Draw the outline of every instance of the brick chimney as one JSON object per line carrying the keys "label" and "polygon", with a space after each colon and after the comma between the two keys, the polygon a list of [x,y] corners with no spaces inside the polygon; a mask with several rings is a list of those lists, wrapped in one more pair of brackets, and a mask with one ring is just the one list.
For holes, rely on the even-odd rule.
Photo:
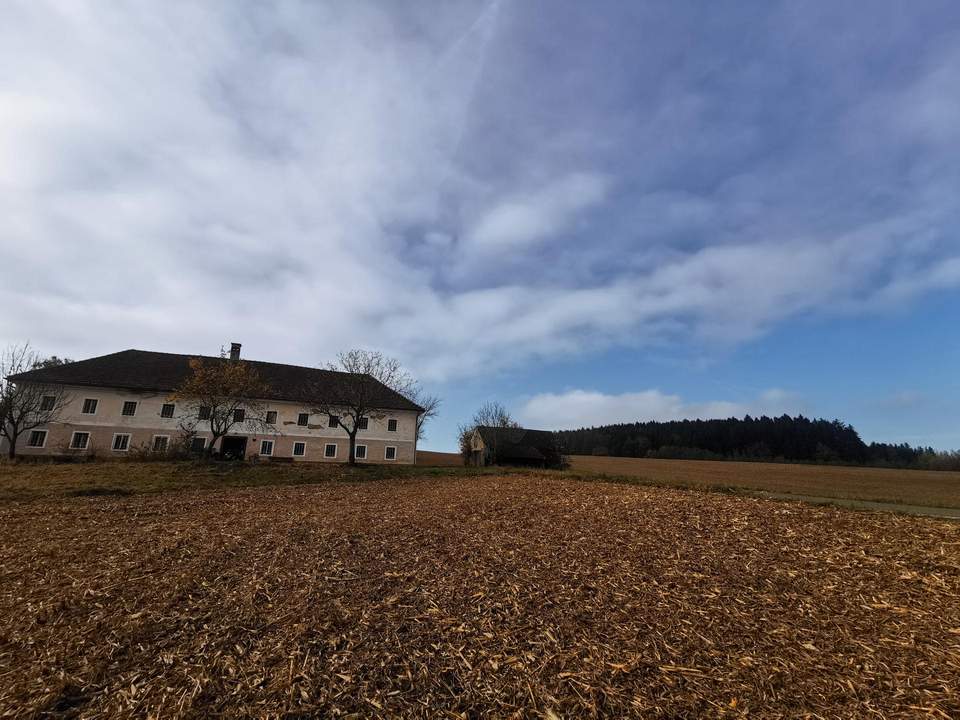
{"label": "brick chimney", "polygon": [[241,344],[236,342],[232,342],[230,350],[230,357],[231,361],[236,361],[240,359]]}

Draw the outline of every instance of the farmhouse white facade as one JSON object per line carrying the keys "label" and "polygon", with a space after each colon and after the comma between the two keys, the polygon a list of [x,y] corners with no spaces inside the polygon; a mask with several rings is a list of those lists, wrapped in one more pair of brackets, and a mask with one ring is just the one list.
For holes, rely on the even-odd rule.
{"label": "farmhouse white facade", "polygon": [[[187,366],[190,357],[135,351],[125,352],[26,374],[18,382],[37,381],[63,388],[69,399],[55,421],[24,433],[17,442],[17,454],[23,456],[51,455],[55,456],[88,455],[122,457],[139,452],[166,453],[186,443],[195,453],[208,448],[212,435],[201,421],[190,436],[183,429],[190,424],[186,406],[170,398],[173,387],[120,387],[116,385],[171,385],[168,365]],[[246,457],[257,456],[263,459],[289,459],[295,462],[346,462],[349,456],[349,436],[329,415],[313,413],[310,401],[270,398],[255,398],[267,414],[268,423],[239,421],[214,449]],[[397,464],[415,463],[417,422],[419,407],[385,387],[383,406],[369,417],[356,435],[357,462]],[[269,385],[272,376],[284,379],[280,394],[288,393],[299,377],[327,371],[251,362]],[[137,373],[137,362],[142,361],[143,373]],[[111,368],[115,368],[114,381],[110,381]],[[72,377],[84,382],[64,382]],[[156,364],[164,366],[158,374]]]}

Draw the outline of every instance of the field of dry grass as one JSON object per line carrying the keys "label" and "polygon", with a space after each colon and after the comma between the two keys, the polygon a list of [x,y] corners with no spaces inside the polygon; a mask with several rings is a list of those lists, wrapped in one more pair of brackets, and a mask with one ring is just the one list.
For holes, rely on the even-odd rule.
{"label": "field of dry grass", "polygon": [[19,501],[63,497],[120,496],[181,490],[307,484],[335,481],[367,481],[388,478],[447,476],[454,474],[474,475],[508,472],[491,468],[484,468],[365,465],[350,467],[344,464],[299,463],[257,463],[136,462],[128,461],[82,463],[64,463],[28,462],[8,463],[0,461],[0,502]]}
{"label": "field of dry grass", "polygon": [[417,451],[417,464],[423,466],[446,467],[464,466],[463,458],[459,453],[449,453],[430,451]]}
{"label": "field of dry grass", "polygon": [[438,717],[597,717],[958,717],[960,705],[960,525],[945,522],[646,486],[579,482],[555,476],[513,474],[250,487],[109,497],[50,498],[0,504],[0,716],[38,717]]}
{"label": "field of dry grass", "polygon": [[637,478],[652,483],[683,487],[740,488],[792,494],[899,503],[926,506],[960,508],[960,472],[950,472],[813,465],[714,461],[673,460],[579,456],[571,456],[571,471]]}

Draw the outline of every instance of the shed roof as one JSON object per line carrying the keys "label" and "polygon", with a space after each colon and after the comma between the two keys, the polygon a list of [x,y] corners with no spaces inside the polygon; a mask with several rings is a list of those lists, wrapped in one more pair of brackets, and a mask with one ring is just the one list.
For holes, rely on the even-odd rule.
{"label": "shed roof", "polygon": [[522,428],[509,428],[485,426],[478,426],[477,430],[486,446],[494,449],[498,456],[504,459],[545,460],[548,455],[556,452],[556,439],[554,433],[547,431]]}

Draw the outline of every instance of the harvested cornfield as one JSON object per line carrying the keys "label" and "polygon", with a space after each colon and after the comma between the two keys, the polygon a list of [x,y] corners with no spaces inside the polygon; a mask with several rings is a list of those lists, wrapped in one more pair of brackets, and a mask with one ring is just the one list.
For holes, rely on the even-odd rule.
{"label": "harvested cornfield", "polygon": [[778,463],[684,460],[583,456],[571,456],[571,467],[573,472],[639,478],[643,481],[673,486],[715,488],[737,488],[842,499],[885,502],[935,507],[960,508],[960,472]]}
{"label": "harvested cornfield", "polygon": [[0,716],[51,717],[439,717],[893,717],[960,716],[960,526],[943,521],[856,512],[700,492],[514,475],[231,489],[132,496],[39,500],[0,507]]}

